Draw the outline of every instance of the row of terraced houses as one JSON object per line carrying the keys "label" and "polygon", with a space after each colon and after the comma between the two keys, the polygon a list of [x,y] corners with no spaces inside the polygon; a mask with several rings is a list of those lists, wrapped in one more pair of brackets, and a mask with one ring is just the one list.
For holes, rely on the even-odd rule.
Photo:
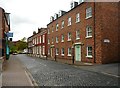
{"label": "row of terraced houses", "polygon": [[120,31],[119,27],[120,23],[119,21],[120,15],[119,16],[120,10],[120,2],[84,2],[83,0],[79,0],[81,1],[79,3],[74,1],[71,4],[71,8],[68,12],[60,10],[58,14],[56,13],[55,15],[50,17],[50,22],[51,23],[47,24],[47,28],[44,28],[38,29],[38,33],[34,32],[32,36],[28,38],[28,52],[34,56],[41,57],[45,57],[45,58],[58,61],[71,64],[78,64],[82,62],[91,63],[97,63],[101,64],[115,62],[120,62],[120,58],[119,60],[120,54]]}

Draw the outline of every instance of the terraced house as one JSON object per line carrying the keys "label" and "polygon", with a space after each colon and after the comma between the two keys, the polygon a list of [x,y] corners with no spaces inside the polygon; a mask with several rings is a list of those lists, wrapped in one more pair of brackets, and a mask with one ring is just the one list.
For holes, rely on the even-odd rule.
{"label": "terraced house", "polygon": [[6,13],[4,9],[0,7],[0,59],[1,57],[5,59],[4,60],[8,59],[9,57],[9,51],[8,48],[9,50],[8,43],[8,38],[7,34],[10,30],[10,20],[9,13]]}
{"label": "terraced house", "polygon": [[74,0],[71,4],[71,10],[70,10],[67,12],[61,10],[58,14],[55,14],[55,17],[51,16],[50,21],[51,22],[47,25],[48,41],[48,51],[47,56],[51,58],[53,60],[61,61],[62,62],[71,64],[73,63],[78,64],[82,62],[97,63],[103,64],[102,63],[120,62],[119,58],[120,56],[120,38],[119,33],[120,35],[119,23],[120,3],[118,2],[81,2],[84,0],[80,0],[80,2],[74,2]]}
{"label": "terraced house", "polygon": [[28,41],[28,53],[34,56],[39,57],[46,57],[47,51],[47,42],[46,44],[47,40],[47,28],[41,28],[39,29],[38,27],[38,33],[33,32],[33,35],[30,37],[29,37],[27,41]]}

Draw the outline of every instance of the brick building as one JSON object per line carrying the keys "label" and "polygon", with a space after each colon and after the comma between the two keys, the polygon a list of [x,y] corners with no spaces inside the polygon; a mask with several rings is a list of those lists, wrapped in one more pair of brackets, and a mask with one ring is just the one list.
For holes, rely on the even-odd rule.
{"label": "brick building", "polygon": [[120,62],[120,58],[119,60],[120,54],[120,38],[119,34],[120,34],[119,24],[120,22],[118,22],[120,17],[119,18],[120,8],[120,4],[117,2],[82,2],[78,3],[76,2],[72,2],[71,5],[71,10],[67,12],[63,11],[60,11],[59,14],[55,14],[55,16],[50,19],[51,22],[47,25],[48,41],[48,57],[51,57],[52,60],[55,60],[60,61],[66,63],[74,63],[79,64],[80,62],[99,63],[101,64],[115,62]]}
{"label": "brick building", "polygon": [[46,57],[47,51],[47,28],[40,28],[42,29],[38,29],[38,33],[34,32],[32,33],[34,34],[30,37],[29,37],[27,41],[28,41],[28,53],[34,55],[32,56],[42,57]]}
{"label": "brick building", "polygon": [[0,57],[5,57],[4,60],[7,56],[8,59],[7,54],[9,53],[7,52],[8,46],[8,42],[7,44],[8,39],[7,34],[10,30],[10,20],[9,13],[6,13],[4,9],[0,7]]}

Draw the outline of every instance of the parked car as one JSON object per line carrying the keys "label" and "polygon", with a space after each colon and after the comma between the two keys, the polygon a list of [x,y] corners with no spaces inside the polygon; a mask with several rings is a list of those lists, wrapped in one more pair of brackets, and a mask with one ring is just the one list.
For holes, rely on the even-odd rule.
{"label": "parked car", "polygon": [[13,55],[17,55],[17,53],[13,53]]}

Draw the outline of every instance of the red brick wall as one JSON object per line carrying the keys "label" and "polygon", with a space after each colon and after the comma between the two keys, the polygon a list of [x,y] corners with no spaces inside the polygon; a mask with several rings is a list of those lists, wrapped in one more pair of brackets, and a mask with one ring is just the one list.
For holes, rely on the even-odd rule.
{"label": "red brick wall", "polygon": [[[97,60],[100,60],[99,58],[101,58],[101,64],[102,63],[107,63],[114,62],[118,61],[118,3],[97,3],[96,6],[96,21],[97,19],[96,23],[97,21],[96,26],[96,44],[97,42],[96,46],[97,46],[101,49],[98,49],[97,47],[95,48],[99,50],[96,50],[96,56]],[[104,39],[109,39],[110,41],[110,43],[104,43]],[[101,9],[99,11],[99,13],[97,9]],[[100,39],[98,39],[99,37],[100,34]],[[97,26],[101,26],[100,28]],[[100,33],[98,36],[99,31]],[[98,43],[101,42],[101,44]],[[100,14],[102,15],[97,15]],[[98,17],[101,16],[100,18]],[[101,46],[98,46],[99,45]],[[102,56],[99,56],[100,55]]]}

